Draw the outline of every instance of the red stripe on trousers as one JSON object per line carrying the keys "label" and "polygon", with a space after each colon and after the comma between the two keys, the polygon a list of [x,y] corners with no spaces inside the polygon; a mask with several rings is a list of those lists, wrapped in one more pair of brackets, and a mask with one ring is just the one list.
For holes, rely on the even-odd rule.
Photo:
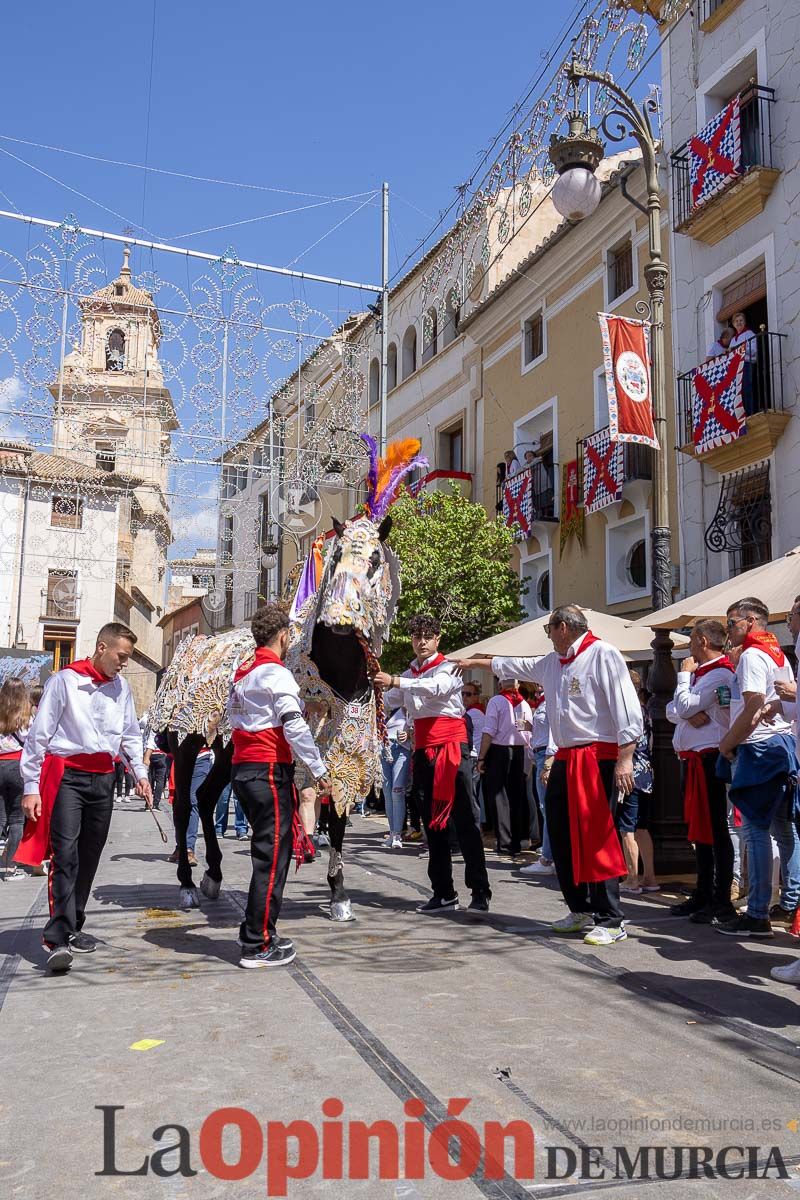
{"label": "red stripe on trousers", "polygon": [[272,791],[274,808],[274,824],[273,855],[266,898],[263,926],[264,946],[268,947],[270,943],[270,935],[268,929],[269,910],[276,872],[280,837],[280,818],[279,801],[274,782],[274,775],[275,763],[269,763],[269,785]]}

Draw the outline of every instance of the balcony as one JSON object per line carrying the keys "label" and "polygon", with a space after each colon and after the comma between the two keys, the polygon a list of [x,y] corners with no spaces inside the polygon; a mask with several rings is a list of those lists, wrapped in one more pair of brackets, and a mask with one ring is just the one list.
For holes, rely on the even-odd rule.
{"label": "balcony", "polygon": [[674,230],[710,245],[716,244],[762,211],[780,173],[773,165],[771,116],[775,90],[753,83],[739,94],[740,110],[741,174],[732,177],[724,187],[700,206],[693,205],[691,190],[689,141],[671,155]]}
{"label": "balcony", "polygon": [[249,591],[244,593],[244,620],[247,621],[251,620],[256,611],[265,602],[259,592],[255,591]]}
{"label": "balcony", "polygon": [[410,488],[412,495],[416,496],[423,490],[431,492],[436,491],[450,492],[453,487],[463,496],[469,499],[472,493],[472,474],[467,472],[450,470],[434,470],[413,483]]}
{"label": "balcony", "polygon": [[508,475],[496,488],[496,510],[498,517],[515,533],[515,540],[522,541],[531,536],[531,527],[538,522],[556,522],[555,507],[555,478],[554,467],[539,462]]}
{"label": "balcony", "polygon": [[[649,496],[653,474],[653,448],[623,441],[622,446],[622,490],[619,499],[628,499],[637,509],[645,504]],[[579,504],[582,508],[584,502],[583,489],[583,481],[585,477],[585,453],[584,444],[587,439],[581,439],[577,444],[577,455],[579,467],[580,489]],[[608,432],[608,426],[601,431],[597,430],[593,436],[601,432]]]}
{"label": "balcony", "polygon": [[740,437],[699,454],[694,447],[692,412],[694,396],[694,370],[677,376],[678,421],[679,449],[722,474],[739,470],[770,457],[791,418],[784,410],[783,363],[783,344],[787,335],[769,332],[763,328],[756,336],[756,362],[746,363],[743,390],[746,423]]}
{"label": "balcony", "polygon": [[40,619],[54,619],[64,621],[73,621],[78,622],[80,618],[80,595],[65,589],[62,595],[56,588],[48,593],[48,589],[41,589],[41,598]]}

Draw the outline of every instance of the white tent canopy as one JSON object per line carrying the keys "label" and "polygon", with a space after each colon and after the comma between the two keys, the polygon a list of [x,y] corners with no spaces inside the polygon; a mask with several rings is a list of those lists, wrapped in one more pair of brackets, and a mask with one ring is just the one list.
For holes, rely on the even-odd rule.
{"label": "white tent canopy", "polygon": [[[542,617],[522,624],[451,653],[450,657],[465,659],[476,656],[493,655],[504,655],[529,657],[546,654],[552,651],[553,645],[543,630],[548,618]],[[648,659],[652,657],[651,643],[652,637],[649,630],[617,616],[581,607],[587,619],[589,627],[595,635],[611,643],[629,658]],[[673,637],[675,646],[685,646],[687,642],[685,638]]]}
{"label": "white tent canopy", "polygon": [[673,604],[667,608],[638,619],[634,624],[639,627],[677,629],[689,626],[701,618],[713,618],[724,620],[728,608],[742,598],[750,596],[757,597],[769,608],[771,622],[785,617],[792,607],[796,596],[800,595],[800,547],[796,547],[781,558],[753,569]]}

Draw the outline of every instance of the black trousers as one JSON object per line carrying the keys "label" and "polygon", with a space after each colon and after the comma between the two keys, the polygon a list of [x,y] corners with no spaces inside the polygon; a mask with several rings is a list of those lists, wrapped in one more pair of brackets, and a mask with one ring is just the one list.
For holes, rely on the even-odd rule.
{"label": "black trousers", "polygon": [[428,873],[434,895],[442,899],[449,899],[456,893],[453,882],[449,827],[453,825],[464,860],[466,887],[473,893],[479,892],[491,897],[479,820],[479,812],[473,793],[470,748],[464,743],[455,784],[455,798],[450,821],[444,830],[433,830],[430,826],[433,790],[434,763],[429,760],[424,750],[416,750],[413,757],[413,789],[417,805],[422,817],[429,848]]}
{"label": "black trousers", "polygon": [[99,774],[84,772],[74,768],[66,768],[53,808],[50,827],[51,863],[48,881],[50,919],[44,929],[43,940],[50,947],[66,944],[70,935],[80,931],[85,923],[85,909],[109,830],[113,810],[115,773]]}
{"label": "black trousers", "polygon": [[[557,759],[553,762],[545,797],[546,820],[557,878],[570,912],[591,914],[597,925],[618,925],[623,918],[619,897],[619,880],[617,876],[602,882],[577,884],[574,879],[567,795],[567,763]],[[614,783],[615,762],[600,760],[598,764],[613,818],[616,805]]]}
{"label": "black trousers", "polygon": [[121,760],[114,763],[115,771],[115,788],[117,793],[121,795],[129,796],[131,789],[132,774],[126,769],[125,765]]}
{"label": "black trousers", "polygon": [[530,814],[527,796],[523,747],[492,744],[487,752],[483,777],[484,799],[487,813],[491,812],[499,852],[517,854],[521,848],[521,841],[530,837]]}
{"label": "black trousers", "polygon": [[240,928],[240,938],[243,945],[252,948],[268,947],[274,937],[293,848],[292,822],[294,803],[294,765],[278,763],[241,763],[233,766],[231,776],[232,788],[242,807],[252,828],[251,849],[252,873],[245,917]]}
{"label": "black trousers", "polygon": [[24,825],[24,817],[22,808],[23,786],[19,759],[0,759],[0,829],[8,826],[7,844],[4,853],[0,859],[0,865],[13,869],[14,865],[13,860],[21,839]]}
{"label": "black trousers", "polygon": [[[708,904],[726,908],[731,907],[731,887],[733,879],[734,852],[727,820],[727,796],[724,782],[716,777],[717,750],[702,756],[702,761],[708,796],[713,844],[695,843],[695,853],[697,868],[696,898]],[[682,781],[685,789],[686,764],[682,762]]]}
{"label": "black trousers", "polygon": [[153,808],[160,809],[160,804],[167,781],[172,757],[164,753],[154,754],[151,757],[148,769],[149,779],[153,794]]}

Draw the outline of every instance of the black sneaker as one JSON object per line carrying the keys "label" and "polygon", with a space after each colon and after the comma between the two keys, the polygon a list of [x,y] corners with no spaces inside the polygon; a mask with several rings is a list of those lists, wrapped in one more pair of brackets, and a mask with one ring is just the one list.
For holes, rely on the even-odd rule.
{"label": "black sneaker", "polygon": [[427,915],[438,915],[443,913],[457,910],[459,906],[457,894],[448,899],[443,899],[439,897],[433,896],[424,904],[417,906],[416,912]]}
{"label": "black sneaker", "polygon": [[771,906],[769,912],[769,916],[771,920],[783,923],[791,923],[795,915],[795,910],[787,910],[779,904]]}
{"label": "black sneaker", "polygon": [[[294,950],[294,942],[289,938],[287,938],[276,935],[271,941],[271,945],[287,950]],[[237,937],[237,944],[244,949],[246,948],[240,937]],[[252,950],[253,946],[248,949]]]}
{"label": "black sneaker", "polygon": [[289,965],[297,955],[294,947],[284,947],[274,944],[267,949],[258,950],[260,951],[244,949],[240,958],[239,966],[244,968],[277,967]]}
{"label": "black sneaker", "polygon": [[468,907],[468,911],[473,912],[481,912],[485,913],[489,912],[489,898],[485,892],[474,892],[472,896],[471,902]]}
{"label": "black sneaker", "polygon": [[689,919],[692,923],[709,925],[713,923],[715,914],[711,905],[696,910],[690,914]]}
{"label": "black sneaker", "polygon": [[682,917],[689,917],[698,912],[711,907],[708,902],[695,896],[691,896],[683,902],[677,904],[671,905],[669,909],[671,915]]}
{"label": "black sneaker", "polygon": [[743,913],[735,919],[715,925],[717,931],[725,935],[743,937],[748,936],[773,939],[773,932],[771,924],[768,918],[755,918]]}
{"label": "black sneaker", "polygon": [[738,910],[731,904],[713,905],[713,911],[714,923],[718,924],[731,922],[737,919],[739,915]]}
{"label": "black sneaker", "polygon": [[91,953],[96,950],[99,940],[89,933],[79,932],[69,936],[69,948],[75,953]]}
{"label": "black sneaker", "polygon": [[50,949],[47,960],[47,969],[52,972],[65,972],[69,970],[73,961],[73,956],[69,945],[64,944]]}

